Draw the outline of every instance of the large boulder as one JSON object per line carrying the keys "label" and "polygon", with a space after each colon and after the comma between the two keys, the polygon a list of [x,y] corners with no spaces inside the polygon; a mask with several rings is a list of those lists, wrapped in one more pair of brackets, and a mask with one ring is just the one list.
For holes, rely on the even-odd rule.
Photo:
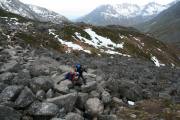
{"label": "large boulder", "polygon": [[58,106],[52,103],[42,102],[44,103],[38,102],[34,102],[33,105],[32,103],[28,109],[28,113],[33,116],[37,116],[38,117],[39,116],[52,117],[58,114],[59,110]]}
{"label": "large boulder", "polygon": [[62,80],[58,86],[56,83],[55,88],[59,91],[65,93],[69,93],[70,91],[70,89],[73,85],[71,81],[69,80],[64,80],[63,82]]}
{"label": "large boulder", "polygon": [[19,86],[14,85],[6,87],[1,93],[0,96],[0,101],[12,101],[16,99],[23,88],[23,86]]}
{"label": "large boulder", "polygon": [[142,99],[143,97],[143,91],[141,87],[132,81],[128,80],[121,79],[119,80],[109,80],[108,83],[107,89],[108,87],[109,91],[110,89],[113,96],[124,97],[133,101],[137,101]]}
{"label": "large boulder", "polygon": [[71,113],[67,114],[68,115],[64,118],[67,120],[84,120],[84,118],[80,115],[76,113]]}
{"label": "large boulder", "polygon": [[30,72],[33,77],[44,76],[50,75],[52,71],[57,71],[57,70],[59,67],[59,63],[51,58],[49,57],[43,57],[36,59],[32,64],[32,66],[30,68]]}
{"label": "large boulder", "polygon": [[17,99],[16,99],[15,103],[18,107],[22,108],[26,107],[32,103],[35,99],[35,96],[31,90],[27,87],[25,87],[21,92]]}
{"label": "large boulder", "polygon": [[16,75],[12,82],[12,84],[21,85],[28,86],[31,80],[31,77],[29,71],[25,69],[24,69],[20,71],[19,71],[17,75],[17,77]]}
{"label": "large boulder", "polygon": [[75,93],[69,93],[71,94],[63,95],[58,97],[52,98],[47,99],[46,101],[52,103],[53,103],[59,106],[60,108],[64,108],[64,110],[67,114],[67,112],[71,112],[74,107],[75,104],[77,99],[77,94]]}
{"label": "large boulder", "polygon": [[20,120],[21,118],[21,114],[20,113],[16,111],[12,108],[6,106],[0,105],[0,120]]}
{"label": "large boulder", "polygon": [[78,93],[78,97],[76,103],[76,107],[80,109],[84,109],[85,108],[85,104],[88,99],[89,96],[88,93]]}
{"label": "large boulder", "polygon": [[37,93],[36,92],[40,90],[44,90],[45,92],[52,88],[53,88],[54,84],[50,77],[45,76],[41,76],[39,77],[33,78],[32,83],[31,81],[30,86],[33,91],[33,92]]}
{"label": "large boulder", "polygon": [[92,115],[92,116],[96,116],[102,114],[104,109],[104,106],[101,101],[97,98],[92,98],[88,99],[85,106],[88,113]]}
{"label": "large boulder", "polygon": [[13,74],[9,72],[4,72],[6,73],[0,74],[0,82],[2,82],[6,84],[11,84],[14,77],[14,74]]}
{"label": "large boulder", "polygon": [[93,82],[89,82],[85,85],[82,85],[81,87],[81,91],[84,92],[86,92],[87,93],[92,91],[96,89],[97,87],[97,82],[95,81],[91,81]]}
{"label": "large boulder", "polygon": [[5,72],[16,72],[20,70],[20,66],[17,61],[13,60],[9,61],[6,63],[2,65],[4,66],[1,66],[0,71],[0,73]]}

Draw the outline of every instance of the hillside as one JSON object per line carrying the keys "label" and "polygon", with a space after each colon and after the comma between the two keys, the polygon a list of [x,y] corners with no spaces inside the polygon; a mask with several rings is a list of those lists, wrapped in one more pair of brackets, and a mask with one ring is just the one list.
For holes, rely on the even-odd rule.
{"label": "hillside", "polygon": [[180,32],[180,2],[177,2],[177,3],[168,9],[159,14],[158,16],[151,20],[143,24],[141,24],[138,26],[137,27],[138,29],[146,33],[148,33],[154,36],[160,40],[165,42],[172,43],[178,43],[180,42],[179,38]]}
{"label": "hillside", "polygon": [[[171,120],[176,120],[180,119],[179,113],[180,107],[180,75],[179,60],[170,48],[163,43],[153,38],[139,32],[135,29],[130,27],[114,26],[101,27],[78,23],[66,23],[58,24],[48,23],[31,20],[9,12],[0,9],[0,119],[3,120],[89,120],[145,120],[153,119],[158,120],[164,119]],[[64,76],[71,71],[73,66],[78,63],[82,64],[87,71],[83,74],[86,79],[86,84],[82,84],[82,80],[63,80]]]}
{"label": "hillside", "polygon": [[171,5],[161,5],[154,2],[150,3],[149,3],[143,6],[139,6],[135,4],[128,4],[128,3],[113,5],[103,5],[98,7],[88,14],[78,19],[77,21],[97,25],[115,25],[130,26],[145,22],[153,18],[158,14],[169,7]]}
{"label": "hillside", "polygon": [[[29,22],[30,21],[22,22],[16,16],[12,17],[4,17],[4,15],[0,18],[1,22],[1,34],[9,39],[13,39],[12,43],[17,41],[18,42],[22,41],[22,45],[25,42],[33,46],[38,47],[40,46],[48,48],[52,48],[62,52],[68,52],[83,51],[89,54],[98,55],[102,55],[107,54],[116,55],[114,54],[125,56],[139,57],[145,59],[155,62],[157,66],[163,65],[165,64],[170,65],[174,64],[179,65],[179,60],[176,56],[166,45],[159,41],[155,39],[142,34],[135,30],[131,28],[127,28],[119,26],[115,26],[99,27],[83,24],[75,24],[65,23],[62,25],[57,25],[49,23]],[[1,10],[1,13],[5,12]]]}

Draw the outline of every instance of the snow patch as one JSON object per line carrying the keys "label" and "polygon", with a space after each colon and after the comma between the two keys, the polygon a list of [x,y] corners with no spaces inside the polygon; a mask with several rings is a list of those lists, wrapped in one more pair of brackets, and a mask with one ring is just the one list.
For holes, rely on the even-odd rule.
{"label": "snow patch", "polygon": [[152,56],[151,59],[157,67],[164,66],[165,66],[165,64],[161,64],[158,59],[154,56]]}
{"label": "snow patch", "polygon": [[[56,35],[54,32],[56,31],[53,29],[49,29],[49,34],[54,36],[54,38],[55,38],[62,44],[68,47],[68,48],[72,48],[74,50],[81,50],[87,53],[92,53],[88,50],[84,50],[80,45],[75,44],[71,42],[67,42],[59,38],[59,35]],[[69,50],[68,52],[70,52]]]}

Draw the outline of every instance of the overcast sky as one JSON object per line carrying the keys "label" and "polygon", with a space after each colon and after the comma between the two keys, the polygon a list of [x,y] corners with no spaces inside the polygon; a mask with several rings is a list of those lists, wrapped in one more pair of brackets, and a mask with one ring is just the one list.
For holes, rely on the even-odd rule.
{"label": "overcast sky", "polygon": [[134,3],[139,5],[143,5],[148,3],[149,2],[156,2],[162,4],[166,4],[171,2],[175,0],[19,0],[25,3],[32,4],[47,8],[51,10],[55,11],[69,18],[70,19],[74,19],[78,17],[82,16],[90,12],[95,8],[100,5],[105,4],[110,4],[127,3]]}

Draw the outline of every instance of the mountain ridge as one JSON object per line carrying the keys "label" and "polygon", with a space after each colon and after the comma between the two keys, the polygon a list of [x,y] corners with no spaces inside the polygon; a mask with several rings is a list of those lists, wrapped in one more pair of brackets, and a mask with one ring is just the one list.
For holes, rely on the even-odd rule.
{"label": "mountain ridge", "polygon": [[52,22],[57,24],[61,24],[59,23],[70,21],[67,18],[55,12],[48,10],[48,9],[33,5],[25,4],[18,0],[1,0],[0,3],[0,8],[7,11],[20,15],[24,17],[30,18],[31,19],[38,20],[42,22]]}
{"label": "mountain ridge", "polygon": [[108,4],[106,5],[102,5],[98,7],[88,14],[76,20],[79,22],[83,22],[91,24],[100,25],[113,25],[113,24],[117,25],[130,26],[147,21],[151,19],[157,15],[159,13],[165,9],[166,9],[169,7],[169,3],[168,5],[161,5],[154,2],[152,2],[147,4],[142,7],[135,4],[128,4],[128,3],[112,5]]}

